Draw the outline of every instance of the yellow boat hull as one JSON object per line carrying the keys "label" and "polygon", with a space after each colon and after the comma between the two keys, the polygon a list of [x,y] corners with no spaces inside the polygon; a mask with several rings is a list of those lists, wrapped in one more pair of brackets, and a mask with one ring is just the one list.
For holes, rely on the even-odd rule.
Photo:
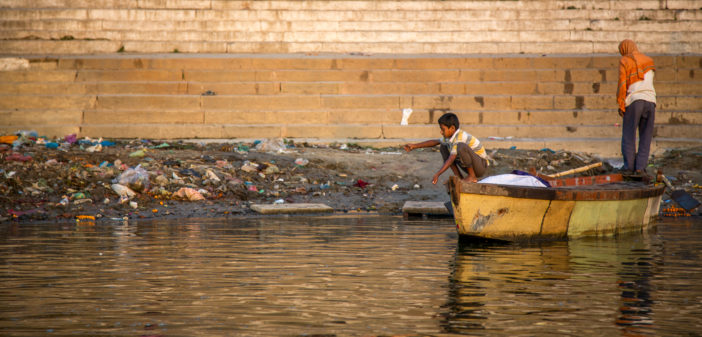
{"label": "yellow boat hull", "polygon": [[561,239],[588,236],[602,236],[647,229],[652,223],[652,218],[657,215],[664,187],[654,187],[641,184],[629,186],[620,183],[617,187],[607,186],[583,186],[572,188],[551,188],[525,187],[485,184],[468,184],[452,176],[450,188],[457,230],[460,235],[512,241],[539,239]]}

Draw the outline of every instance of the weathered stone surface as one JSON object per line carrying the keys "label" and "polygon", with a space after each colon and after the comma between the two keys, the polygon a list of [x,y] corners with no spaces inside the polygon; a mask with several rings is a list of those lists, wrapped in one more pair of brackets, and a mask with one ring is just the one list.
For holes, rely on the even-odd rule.
{"label": "weathered stone surface", "polygon": [[333,213],[333,208],[324,204],[300,203],[295,203],[293,204],[252,204],[251,207],[252,210],[262,214],[293,214],[316,213]]}
{"label": "weathered stone surface", "polygon": [[[75,129],[80,136],[126,138],[222,138],[255,139],[284,137],[320,142],[349,142],[384,146],[401,144],[411,140],[439,138],[437,120],[443,113],[452,112],[459,116],[461,126],[491,146],[527,148],[582,149],[617,155],[621,120],[616,111],[617,57],[595,55],[577,56],[504,55],[497,56],[315,55],[149,55],[78,56],[31,59],[29,69],[0,71],[0,128],[11,131],[30,129],[58,132]],[[697,67],[701,58],[692,56],[655,56],[661,65],[656,75],[658,102],[656,117],[658,145],[702,143],[699,130],[702,107]],[[400,126],[403,109],[413,109],[406,126]],[[45,136],[65,136],[51,133]]]}
{"label": "weathered stone surface", "polygon": [[446,215],[450,214],[443,202],[416,201],[406,201],[401,211],[405,214],[415,214],[438,215]]}

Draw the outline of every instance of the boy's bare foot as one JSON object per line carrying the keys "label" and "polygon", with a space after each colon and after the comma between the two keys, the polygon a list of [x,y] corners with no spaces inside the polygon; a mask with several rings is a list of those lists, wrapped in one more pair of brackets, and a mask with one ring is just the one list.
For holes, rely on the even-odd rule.
{"label": "boy's bare foot", "polygon": [[476,177],[473,177],[469,176],[463,179],[463,181],[470,183],[477,183],[477,181],[478,181]]}

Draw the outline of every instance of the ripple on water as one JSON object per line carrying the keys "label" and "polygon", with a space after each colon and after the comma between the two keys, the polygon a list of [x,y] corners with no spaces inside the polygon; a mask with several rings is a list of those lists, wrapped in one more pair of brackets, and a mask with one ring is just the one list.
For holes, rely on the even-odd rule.
{"label": "ripple on water", "polygon": [[13,336],[58,335],[160,335],[193,336],[338,334],[343,335],[438,334],[447,333],[498,336],[527,335],[694,334],[702,329],[702,264],[698,247],[702,242],[702,222],[663,223],[653,232],[606,239],[587,239],[527,245],[501,244],[458,244],[454,225],[451,220],[405,221],[399,217],[296,217],[237,219],[193,219],[123,223],[99,223],[93,226],[69,224],[0,224],[0,334]]}

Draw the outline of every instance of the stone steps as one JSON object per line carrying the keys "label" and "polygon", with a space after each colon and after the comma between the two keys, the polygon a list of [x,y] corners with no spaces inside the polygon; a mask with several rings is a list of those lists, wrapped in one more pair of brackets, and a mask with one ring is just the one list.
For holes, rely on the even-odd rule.
{"label": "stone steps", "polygon": [[[61,19],[21,20],[12,20],[0,21],[4,36],[18,38],[39,33],[44,34],[48,37],[59,38],[69,35],[77,39],[83,38],[89,34],[111,34],[128,34],[146,32],[170,32],[174,31],[212,33],[232,32],[237,33],[257,33],[268,32],[272,33],[301,32],[403,32],[411,31],[432,33],[443,32],[478,32],[487,30],[497,32],[516,32],[525,31],[546,32],[550,31],[563,32],[572,32],[576,30],[583,30],[592,34],[604,31],[631,32],[686,32],[693,33],[702,31],[697,20],[673,20],[669,22],[650,22],[646,20],[631,22],[620,20],[599,20],[593,23],[591,19],[556,19],[545,22],[539,19],[530,20],[528,18],[506,22],[499,22],[492,20],[447,20],[437,21],[433,20],[391,21],[393,20],[356,22],[320,21],[267,21],[221,20],[196,21],[188,20],[151,20],[140,23],[138,32],[131,31],[133,24],[122,20]],[[130,35],[121,35],[125,39]],[[99,35],[91,35],[94,39]]]}
{"label": "stone steps", "polygon": [[560,9],[610,9],[619,10],[626,9],[630,10],[657,9],[684,9],[696,6],[700,1],[680,0],[671,0],[663,2],[656,0],[641,0],[634,2],[614,2],[610,0],[579,0],[557,1],[413,1],[324,1],[262,0],[258,1],[214,0],[171,0],[167,1],[159,0],[36,0],[29,2],[22,0],[1,0],[0,7],[8,8],[81,8],[164,9],[207,9],[286,10],[304,9],[309,10],[337,10],[351,7],[360,10],[445,10],[514,9],[537,10]]}
{"label": "stone steps", "polygon": [[[234,110],[265,111],[307,110],[312,111],[354,110],[377,111],[399,111],[408,108],[418,111],[433,111],[439,114],[443,111],[475,111],[488,113],[494,111],[520,111],[524,113],[546,110],[611,110],[616,112],[616,101],[613,95],[455,95],[446,96],[426,95],[363,95],[359,94],[339,95],[315,94],[302,95],[290,94],[268,95],[218,95],[214,96],[186,95],[101,94],[97,95],[60,95],[12,94],[12,99],[0,102],[0,109],[36,109],[46,105],[56,108],[77,108],[84,109],[90,107],[112,111],[142,109],[153,112],[178,110],[183,111],[230,111]],[[702,96],[669,96],[657,95],[657,106],[661,111],[682,112],[702,110]]]}
{"label": "stone steps", "polygon": [[1,0],[0,5],[0,49],[4,54],[24,55],[112,53],[119,51],[146,53],[180,52],[185,53],[408,53],[456,54],[473,53],[612,53],[620,40],[627,38],[635,39],[642,50],[651,53],[699,53],[702,47],[702,0],[674,1],[645,0],[628,3],[607,0],[573,1],[542,0],[534,1],[316,1],[136,0],[119,1],[113,0],[89,1],[83,0],[41,1]]}
{"label": "stone steps", "polygon": [[[0,50],[9,55],[57,55],[107,54],[124,51],[136,53],[299,53],[350,53],[383,54],[399,52],[416,53],[457,54],[474,51],[486,54],[506,53],[511,54],[527,53],[532,54],[542,53],[557,54],[568,52],[585,54],[598,53],[610,53],[616,50],[619,39],[608,41],[571,41],[542,42],[538,41],[496,41],[474,42],[470,41],[460,42],[404,42],[382,41],[363,42],[327,41],[292,42],[268,41],[213,41],[205,40],[189,41],[179,40],[157,41],[122,40],[36,40],[31,39],[13,40],[0,40]],[[673,32],[665,41],[654,41],[644,40],[637,43],[641,50],[663,53],[698,53],[702,48],[702,42],[695,40],[677,41],[677,33]],[[627,39],[633,37],[626,34]]]}
{"label": "stone steps", "polygon": [[[535,55],[458,56],[400,55],[370,56],[334,55],[181,55],[159,54],[32,58],[26,70],[0,71],[0,131],[7,133],[25,129],[33,129],[46,136],[62,136],[72,133],[90,137],[143,138],[258,139],[276,137],[322,141],[348,140],[369,145],[394,145],[411,140],[438,137],[437,118],[446,111],[458,114],[463,128],[495,146],[527,148],[580,149],[601,153],[617,151],[621,128],[614,97],[617,58],[607,55],[568,55],[544,57]],[[656,74],[656,86],[659,92],[655,136],[658,146],[702,144],[702,81],[695,79],[702,55],[653,55],[659,70]],[[402,109],[413,109],[408,126],[401,126]],[[202,95],[209,90],[215,95]]]}

